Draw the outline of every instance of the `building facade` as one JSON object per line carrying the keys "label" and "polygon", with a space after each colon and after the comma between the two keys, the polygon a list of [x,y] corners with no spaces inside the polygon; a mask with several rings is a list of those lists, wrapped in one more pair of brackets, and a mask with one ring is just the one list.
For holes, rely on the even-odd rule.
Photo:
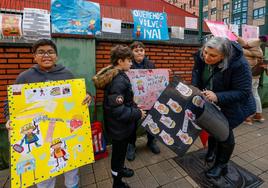
{"label": "building facade", "polygon": [[265,0],[225,0],[221,1],[211,0],[203,0],[203,14],[204,18],[206,18],[210,20],[219,21],[223,21],[223,22],[228,24],[230,23],[239,25],[244,24],[259,26],[261,26],[265,24],[265,17],[266,5]]}
{"label": "building facade", "polygon": [[199,0],[165,0],[165,1],[178,7],[187,11],[188,12],[192,13],[194,15],[198,16],[199,14]]}

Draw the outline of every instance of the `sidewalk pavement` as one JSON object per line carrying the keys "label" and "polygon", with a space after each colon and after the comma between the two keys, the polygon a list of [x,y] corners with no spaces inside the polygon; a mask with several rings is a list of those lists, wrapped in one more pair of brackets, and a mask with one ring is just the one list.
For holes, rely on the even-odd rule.
{"label": "sidewalk pavement", "polygon": [[[126,166],[135,170],[135,174],[133,177],[123,179],[133,188],[155,188],[159,187],[166,188],[195,188],[199,187],[194,181],[178,164],[174,162],[172,158],[178,156],[172,151],[159,142],[158,143],[162,152],[157,155],[153,154],[146,146],[146,137],[140,137],[137,142],[137,152],[136,159],[132,162],[128,162],[126,159]],[[243,124],[235,129],[236,146],[231,160],[264,180],[264,183],[259,187],[264,188],[268,187],[268,146],[267,148],[268,140],[268,107],[263,113],[266,120],[264,123],[255,123],[251,126]],[[85,188],[112,188],[112,180],[110,172],[110,166],[111,154],[109,157],[104,159],[99,160],[92,164],[81,167],[79,171],[80,173],[80,187]],[[191,147],[188,152],[194,151],[203,148],[199,138],[197,138],[195,142]],[[64,176],[61,175],[57,178],[56,187],[59,188],[64,188]],[[0,187],[3,180],[1,178],[8,171],[0,171]]]}

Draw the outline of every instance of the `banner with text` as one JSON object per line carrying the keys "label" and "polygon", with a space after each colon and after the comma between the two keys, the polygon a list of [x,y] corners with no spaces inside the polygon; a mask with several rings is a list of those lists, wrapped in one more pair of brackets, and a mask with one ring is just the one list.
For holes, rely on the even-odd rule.
{"label": "banner with text", "polygon": [[167,17],[166,13],[156,12],[152,12],[141,10],[133,10],[132,12],[134,24],[133,37],[133,38],[141,40],[169,40],[168,30],[167,23]]}

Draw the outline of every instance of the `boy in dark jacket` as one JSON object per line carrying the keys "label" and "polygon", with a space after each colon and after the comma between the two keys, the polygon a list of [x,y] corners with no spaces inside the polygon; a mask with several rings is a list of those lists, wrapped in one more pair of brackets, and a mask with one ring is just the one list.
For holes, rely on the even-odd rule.
{"label": "boy in dark jacket", "polygon": [[112,139],[112,150],[111,169],[113,180],[113,188],[125,188],[129,187],[126,183],[122,181],[122,177],[130,177],[134,175],[134,170],[124,167],[125,156],[129,139],[134,132],[135,134],[135,124],[139,119],[144,118],[146,113],[142,110],[137,107],[133,100],[133,93],[130,81],[128,77],[125,72],[129,70],[132,63],[131,64],[132,51],[126,46],[118,45],[111,49],[111,61],[112,65],[104,68],[99,72],[93,78],[96,88],[100,89],[104,89],[104,100],[103,104],[104,116],[104,121],[108,136]]}
{"label": "boy in dark jacket", "polygon": [[[39,39],[33,46],[34,60],[37,64],[25,71],[20,74],[17,78],[14,84],[20,84],[40,82],[53,81],[60,80],[73,79],[74,77],[72,73],[67,69],[63,66],[56,63],[58,57],[57,48],[53,41],[46,39]],[[65,186],[68,188],[74,188],[78,187],[79,182],[78,169],[75,169],[64,174],[65,178]],[[55,186],[56,178],[54,177],[42,182],[36,185],[39,188],[54,188]],[[84,98],[83,104],[90,103],[91,99],[90,95],[88,93],[85,99]],[[6,119],[9,119],[8,104],[7,102],[5,108],[5,113]],[[7,129],[9,130],[11,129],[9,120],[6,125]]]}
{"label": "boy in dark jacket", "polygon": [[[133,53],[133,57],[131,69],[155,69],[155,67],[154,63],[153,63],[145,57],[145,47],[143,43],[138,41],[134,41],[130,46],[131,49]],[[127,155],[126,157],[129,161],[133,161],[135,158],[136,147],[135,146],[136,138],[136,134],[137,133],[133,134],[128,145],[127,151]],[[156,143],[156,141],[153,135],[152,135],[148,132],[146,132],[148,141],[147,140],[147,145],[152,152],[156,154],[160,154],[160,150]],[[138,123],[138,122],[136,122],[136,129],[137,131]]]}

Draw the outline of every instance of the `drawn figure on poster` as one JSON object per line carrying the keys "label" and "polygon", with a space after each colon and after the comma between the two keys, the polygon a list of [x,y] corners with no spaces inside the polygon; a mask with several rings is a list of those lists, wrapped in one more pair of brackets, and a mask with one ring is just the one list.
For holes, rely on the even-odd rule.
{"label": "drawn figure on poster", "polygon": [[137,79],[136,85],[137,83],[137,87],[139,94],[145,93],[144,89],[144,85],[143,80],[139,79],[138,81]]}
{"label": "drawn figure on poster", "polygon": [[174,139],[169,135],[171,134],[169,134],[163,130],[162,130],[160,134],[159,135],[162,139],[165,144],[170,145],[174,144]]}
{"label": "drawn figure on poster", "polygon": [[[25,135],[24,136],[22,140],[21,141],[20,146],[22,146],[24,142],[28,145],[28,152],[26,153],[30,153],[31,152],[31,148],[30,145],[34,143],[36,147],[40,147],[41,145],[38,144],[39,139],[37,135],[39,135],[40,132],[38,126],[34,120],[33,123],[25,124],[27,125],[22,126],[21,130],[21,134]],[[36,133],[34,132],[36,129]]]}
{"label": "drawn figure on poster", "polygon": [[181,130],[179,130],[179,131],[176,135],[177,137],[178,135],[180,139],[184,144],[191,145],[193,141],[192,137],[189,136],[188,133],[186,133]]}
{"label": "drawn figure on poster", "polygon": [[20,177],[20,187],[22,187],[22,175],[27,172],[29,171],[33,171],[34,180],[36,180],[35,169],[36,171],[36,161],[34,157],[32,155],[28,154],[24,156],[21,156],[18,161],[16,165],[16,171],[17,173]]}
{"label": "drawn figure on poster", "polygon": [[155,109],[161,114],[168,114],[169,112],[169,108],[163,104],[158,101],[157,100],[154,106]]}
{"label": "drawn figure on poster", "polygon": [[95,24],[97,22],[93,19],[91,19],[89,23],[89,25],[88,29],[92,31],[92,33],[96,33],[94,32],[95,28]]}
{"label": "drawn figure on poster", "polygon": [[136,36],[139,37],[140,37],[141,33],[141,26],[139,25],[137,25]]}
{"label": "drawn figure on poster", "polygon": [[71,120],[66,121],[68,126],[69,128],[70,126],[70,132],[72,132],[82,127],[83,123],[83,117],[80,115],[74,115]]}
{"label": "drawn figure on poster", "polygon": [[[51,156],[53,156],[57,163],[56,167],[58,167],[60,165],[59,161],[61,161],[62,161],[62,160],[59,160],[62,158],[63,160],[64,161],[63,162],[68,160],[66,155],[67,155],[66,151],[65,151],[67,147],[65,142],[64,140],[64,144],[60,138],[58,138],[53,140],[50,147],[51,147],[52,151]],[[63,148],[62,146],[63,144]]]}
{"label": "drawn figure on poster", "polygon": [[42,89],[40,89],[40,96],[45,96],[44,90]]}

